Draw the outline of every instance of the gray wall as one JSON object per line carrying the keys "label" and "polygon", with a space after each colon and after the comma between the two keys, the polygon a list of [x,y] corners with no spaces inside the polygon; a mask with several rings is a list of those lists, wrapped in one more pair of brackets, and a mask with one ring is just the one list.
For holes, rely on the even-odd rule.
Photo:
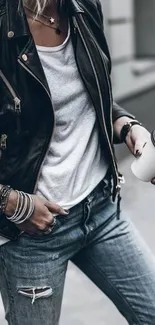
{"label": "gray wall", "polygon": [[134,1],[135,7],[135,15],[136,25],[135,23],[136,40],[135,44],[136,46],[136,52],[137,56],[141,57],[146,56],[155,56],[155,0],[136,0]]}

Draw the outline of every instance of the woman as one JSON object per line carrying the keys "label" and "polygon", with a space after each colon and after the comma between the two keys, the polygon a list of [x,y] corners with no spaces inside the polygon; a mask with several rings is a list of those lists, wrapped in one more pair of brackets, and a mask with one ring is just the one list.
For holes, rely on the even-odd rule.
{"label": "woman", "polygon": [[58,325],[64,284],[68,261],[71,260],[111,299],[130,325],[146,324],[153,325],[155,317],[155,260],[131,223],[120,210],[120,180],[113,148],[113,141],[118,142],[125,141],[133,154],[141,154],[143,145],[147,141],[149,134],[134,117],[113,102],[109,75],[111,66],[109,53],[103,30],[101,5],[98,0],[70,0],[66,1],[46,0],[0,0],[0,127],[1,141],[0,180],[0,211],[1,215],[0,222],[1,240],[0,255],[1,260],[0,277],[0,284],[8,325]]}

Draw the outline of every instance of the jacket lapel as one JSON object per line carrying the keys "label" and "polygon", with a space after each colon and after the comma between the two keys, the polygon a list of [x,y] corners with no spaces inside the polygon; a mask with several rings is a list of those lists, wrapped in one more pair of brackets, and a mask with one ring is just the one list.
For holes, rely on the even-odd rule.
{"label": "jacket lapel", "polygon": [[24,10],[23,9],[22,0],[6,0],[6,5],[7,21],[7,35],[9,35],[8,33],[12,31],[14,35],[13,38],[17,38],[22,36],[26,36],[30,35],[29,27],[27,21]]}

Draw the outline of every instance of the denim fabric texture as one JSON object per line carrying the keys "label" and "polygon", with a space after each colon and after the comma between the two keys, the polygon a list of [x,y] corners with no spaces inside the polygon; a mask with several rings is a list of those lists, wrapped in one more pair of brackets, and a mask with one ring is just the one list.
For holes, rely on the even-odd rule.
{"label": "denim fabric texture", "polygon": [[96,189],[82,202],[70,210],[69,216],[57,216],[57,224],[49,235],[31,236],[24,234],[15,242],[10,242],[0,247],[0,257],[1,261],[0,274],[0,287],[5,308],[6,318],[9,325],[58,325],[60,315],[64,284],[68,261],[72,260],[114,303],[120,312],[126,319],[130,325],[155,325],[155,259],[145,243],[129,219],[121,212],[119,220],[117,217],[117,204],[112,202],[109,183],[106,180],[98,185]]}

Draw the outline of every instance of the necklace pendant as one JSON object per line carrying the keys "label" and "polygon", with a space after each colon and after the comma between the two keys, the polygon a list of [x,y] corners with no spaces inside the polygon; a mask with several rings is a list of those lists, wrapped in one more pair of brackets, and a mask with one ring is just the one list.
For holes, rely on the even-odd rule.
{"label": "necklace pendant", "polygon": [[61,33],[61,31],[59,27],[57,27],[55,31],[56,33],[56,34],[60,35]]}
{"label": "necklace pendant", "polygon": [[55,20],[52,16],[49,20],[51,24],[54,24],[55,22]]}

